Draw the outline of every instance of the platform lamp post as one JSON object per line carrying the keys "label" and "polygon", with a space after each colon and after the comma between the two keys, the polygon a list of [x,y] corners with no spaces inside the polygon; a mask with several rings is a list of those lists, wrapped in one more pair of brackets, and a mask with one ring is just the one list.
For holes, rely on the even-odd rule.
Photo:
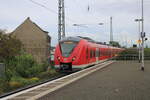
{"label": "platform lamp post", "polygon": [[85,24],[73,24],[73,26],[82,27],[87,28],[87,25]]}
{"label": "platform lamp post", "polygon": [[139,64],[141,61],[141,23],[139,23],[143,20],[141,19],[135,19],[135,22],[138,22],[138,26],[139,36],[138,42],[139,46],[138,52],[139,50]]}
{"label": "platform lamp post", "polygon": [[99,23],[97,24],[73,24],[73,26],[86,27],[90,25],[104,25],[104,23]]}
{"label": "platform lamp post", "polygon": [[88,28],[88,25],[104,25],[104,23],[99,23],[95,24],[73,24],[73,26],[81,27]]}
{"label": "platform lamp post", "polygon": [[99,23],[95,24],[73,24],[73,26],[81,27],[88,28],[89,25],[104,25],[104,23]]}
{"label": "platform lamp post", "polygon": [[142,57],[141,70],[144,71],[144,41],[145,37],[144,26],[144,3],[143,5],[144,1],[142,0],[141,0],[142,8],[142,17],[141,15],[142,23],[142,33],[141,31],[142,44],[141,43],[142,47]]}
{"label": "platform lamp post", "polygon": [[104,23],[98,23],[98,25],[104,25]]}
{"label": "platform lamp post", "polygon": [[86,28],[88,28],[89,25],[104,25],[104,23],[98,23],[96,24],[73,24],[73,26],[81,27]]}

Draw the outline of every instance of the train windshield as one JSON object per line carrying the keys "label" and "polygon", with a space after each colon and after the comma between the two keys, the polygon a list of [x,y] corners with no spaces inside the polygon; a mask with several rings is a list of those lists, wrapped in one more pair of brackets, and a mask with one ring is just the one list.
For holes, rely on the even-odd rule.
{"label": "train windshield", "polygon": [[64,57],[69,57],[75,47],[76,47],[77,43],[78,42],[74,42],[68,41],[69,42],[64,42],[60,43],[62,55]]}

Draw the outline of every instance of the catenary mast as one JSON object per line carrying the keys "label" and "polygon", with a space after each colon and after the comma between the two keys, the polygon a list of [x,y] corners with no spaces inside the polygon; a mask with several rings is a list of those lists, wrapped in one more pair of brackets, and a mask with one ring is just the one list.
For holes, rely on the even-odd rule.
{"label": "catenary mast", "polygon": [[64,4],[64,0],[58,0],[58,41],[59,41],[63,38],[65,37],[65,11]]}

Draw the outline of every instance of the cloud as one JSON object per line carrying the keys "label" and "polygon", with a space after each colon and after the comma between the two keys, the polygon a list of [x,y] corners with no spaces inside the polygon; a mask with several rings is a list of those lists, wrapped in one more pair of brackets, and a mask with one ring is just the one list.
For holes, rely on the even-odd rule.
{"label": "cloud", "polygon": [[[124,40],[125,36],[130,42],[132,40],[133,42],[137,40],[138,36],[137,31],[138,33],[138,27],[136,21],[135,23],[133,19],[140,18],[141,14],[141,4],[140,0],[86,0],[65,0],[66,23],[66,35],[69,36],[78,36],[78,35],[91,37],[95,40],[100,41],[104,41],[109,42],[110,16],[113,16],[114,39],[114,40],[119,41],[124,44],[125,38]],[[9,30],[7,31],[12,31],[28,17],[37,24],[43,29],[50,32],[49,33],[49,34],[52,38],[52,45],[56,45],[57,43],[58,29],[58,15],[43,8],[34,4],[28,0],[2,0],[0,6],[0,28],[5,28]],[[145,30],[147,34],[147,35],[150,39],[150,30],[149,25],[150,19],[150,15],[149,11],[150,7],[150,1],[148,0],[144,0],[144,8],[145,26]],[[34,0],[37,2],[41,3],[50,9],[54,10],[56,13],[58,10],[58,1],[56,0]],[[78,27],[73,27],[72,25],[76,23],[79,24],[92,24],[94,25],[89,25],[88,28]],[[104,24],[103,26],[98,26],[97,24],[101,22],[105,23]],[[89,11],[87,10],[88,6],[91,7]],[[148,39],[148,44],[150,44],[149,40]]]}

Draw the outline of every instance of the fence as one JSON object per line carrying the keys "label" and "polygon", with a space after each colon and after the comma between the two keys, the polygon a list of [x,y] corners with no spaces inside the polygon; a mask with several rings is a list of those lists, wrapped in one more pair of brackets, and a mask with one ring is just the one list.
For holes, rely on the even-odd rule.
{"label": "fence", "polygon": [[[113,58],[116,60],[139,60],[139,56],[137,55],[122,55],[124,56],[120,56]],[[146,56],[146,54],[144,58],[146,60],[150,60],[150,56]]]}

